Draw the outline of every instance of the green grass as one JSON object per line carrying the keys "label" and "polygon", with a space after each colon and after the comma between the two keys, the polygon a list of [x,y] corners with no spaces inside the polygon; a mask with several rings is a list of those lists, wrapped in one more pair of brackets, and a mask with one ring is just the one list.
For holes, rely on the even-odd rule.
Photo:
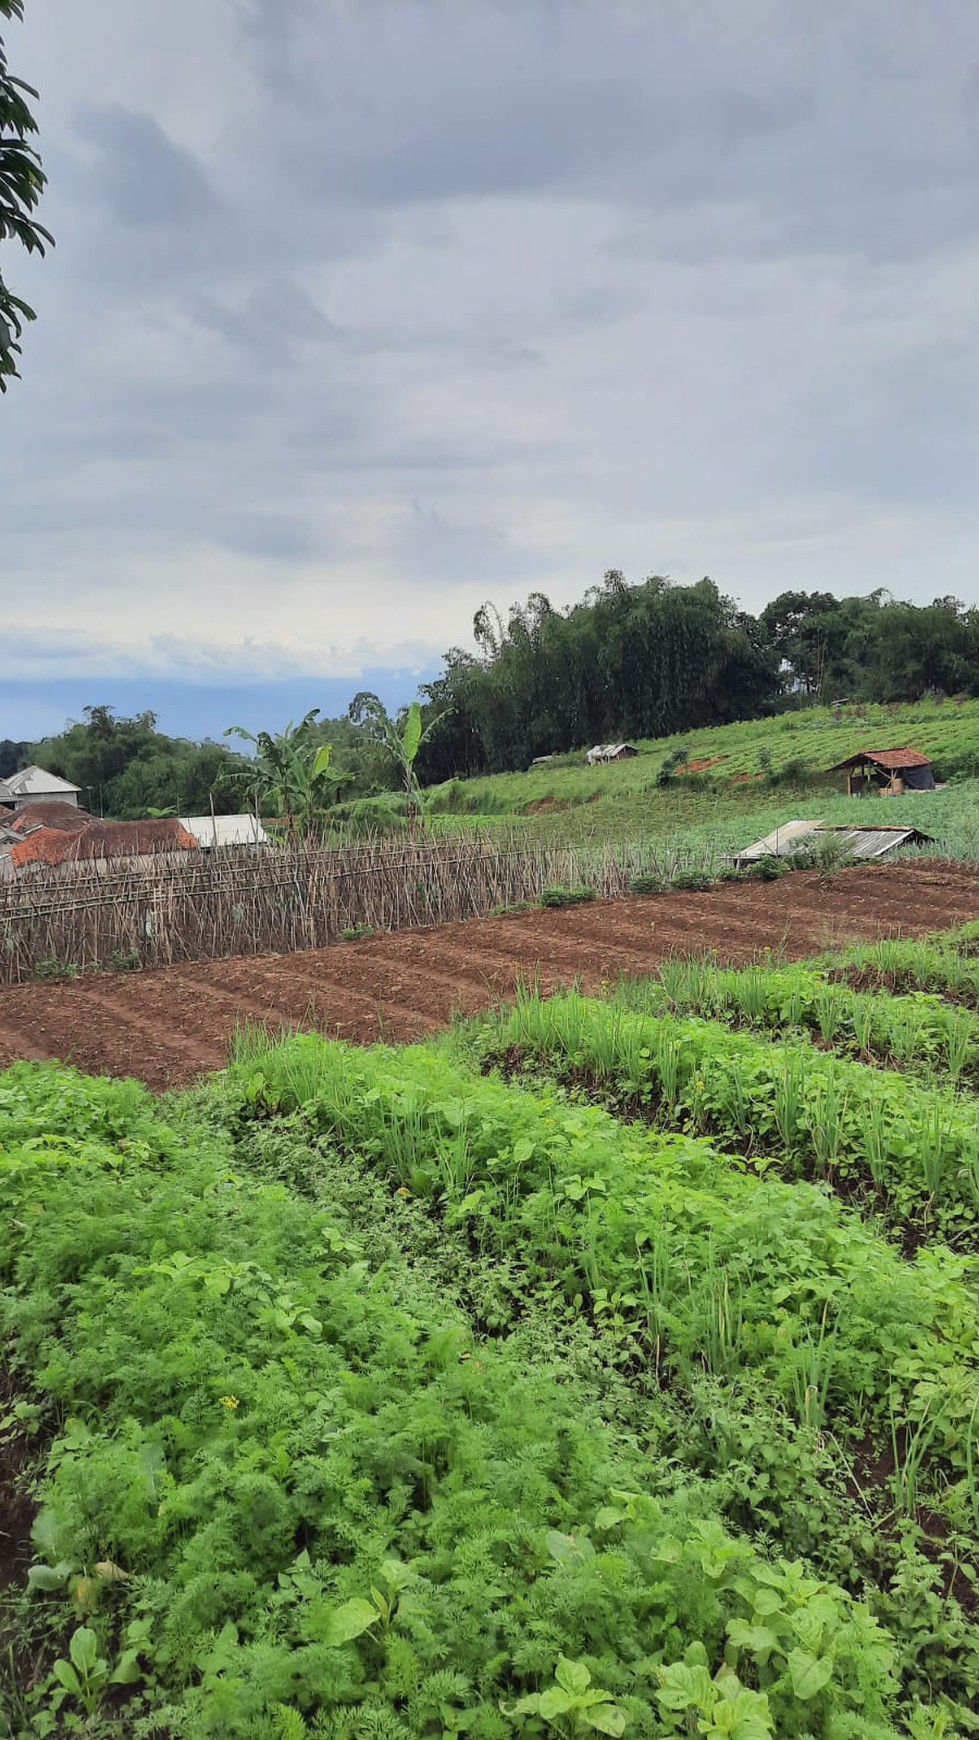
{"label": "green grass", "polygon": [[[804,778],[822,773],[860,748],[915,747],[935,761],[937,778],[948,779],[959,774],[979,775],[979,699],[960,704],[925,702],[904,705],[845,708],[840,719],[830,707],[815,707],[788,712],[772,718],[696,730],[656,740],[636,740],[640,755],[631,761],[594,768],[585,765],[585,747],[528,771],[455,781],[432,789],[431,802],[465,813],[494,814],[522,813],[528,804],[553,799],[581,803],[600,793],[602,798],[648,792],[666,759],[682,748],[690,759],[715,762],[700,778],[724,787],[740,776],[782,775],[788,765],[797,766]],[[844,785],[843,775],[835,775],[837,787]],[[683,775],[670,782],[683,785]]]}
{"label": "green grass", "polygon": [[[631,762],[588,768],[582,750],[530,771],[450,782],[429,792],[432,826],[451,829],[481,825],[506,828],[529,840],[583,845],[655,839],[706,858],[741,847],[790,819],[811,817],[833,822],[908,823],[939,839],[939,850],[962,860],[979,861],[979,777],[979,739],[979,700],[960,705],[927,703],[891,708],[846,709],[839,722],[830,708],[815,708],[639,744],[641,754]],[[937,778],[956,782],[945,791],[889,798],[848,799],[843,776],[826,770],[860,747],[888,747],[908,744],[934,757]],[[694,759],[719,760],[702,775],[672,777],[664,789],[657,781],[665,759],[683,745]]]}

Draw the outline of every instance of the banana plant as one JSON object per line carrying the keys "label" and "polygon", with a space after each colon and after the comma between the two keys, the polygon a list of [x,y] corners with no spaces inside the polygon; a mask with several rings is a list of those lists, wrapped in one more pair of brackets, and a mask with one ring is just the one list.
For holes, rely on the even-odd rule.
{"label": "banana plant", "polygon": [[282,732],[274,735],[264,731],[253,734],[240,725],[230,726],[223,735],[237,737],[255,746],[255,757],[239,775],[256,793],[261,808],[274,807],[282,821],[291,840],[315,835],[322,813],[335,802],[340,789],[352,780],[353,774],[336,772],[332,766],[332,744],[317,744],[315,732],[319,711],[317,707],[309,711],[298,724],[289,723]]}
{"label": "banana plant", "polygon": [[410,817],[415,821],[423,810],[424,798],[415,768],[419,752],[445,718],[450,709],[443,710],[423,725],[422,706],[417,700],[412,702],[402,717],[400,725],[392,718],[376,694],[364,690],[356,695],[349,708],[349,716],[355,724],[367,727],[377,739],[384,743],[397,766],[408,800]]}

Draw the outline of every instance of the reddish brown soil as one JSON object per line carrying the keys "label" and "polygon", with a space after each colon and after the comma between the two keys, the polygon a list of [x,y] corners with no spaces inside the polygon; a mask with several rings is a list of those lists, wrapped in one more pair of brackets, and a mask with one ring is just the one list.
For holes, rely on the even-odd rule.
{"label": "reddish brown soil", "polygon": [[702,773],[731,758],[728,754],[712,757],[697,757],[681,765],[675,769],[676,776]]}
{"label": "reddish brown soil", "polygon": [[235,1024],[252,1020],[288,1028],[314,1026],[357,1042],[413,1040],[448,1023],[455,1012],[473,1013],[512,993],[518,981],[537,982],[546,992],[579,978],[590,989],[623,975],[641,976],[668,955],[713,952],[725,963],[745,963],[769,948],[795,958],[880,935],[921,935],[979,917],[979,871],[952,864],[925,861],[855,867],[828,879],[815,872],[796,873],[774,884],[721,884],[706,894],[672,893],[409,930],[315,951],[210,962],[128,975],[98,975],[62,984],[34,984],[0,989],[0,1067],[16,1058],[60,1057],[88,1070],[139,1077],[156,1089],[176,1086],[221,1066]]}

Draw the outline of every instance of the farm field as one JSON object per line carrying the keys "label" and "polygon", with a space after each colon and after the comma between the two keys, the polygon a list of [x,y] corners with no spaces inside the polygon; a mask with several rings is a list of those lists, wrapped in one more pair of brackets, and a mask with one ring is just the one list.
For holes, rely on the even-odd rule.
{"label": "farm field", "polygon": [[14,985],[0,990],[0,1065],[21,1059],[61,1058],[87,1070],[138,1077],[156,1090],[189,1083],[201,1072],[222,1067],[228,1041],[239,1023],[259,1021],[282,1027],[310,1026],[360,1042],[415,1040],[446,1025],[455,1013],[474,1014],[529,980],[549,991],[580,977],[589,990],[623,976],[642,976],[668,956],[713,950],[726,963],[748,962],[767,949],[794,959],[881,934],[918,936],[979,917],[979,871],[924,859],[849,868],[831,877],[799,871],[773,884],[722,884],[704,893],[669,892],[547,912],[537,911],[385,934],[320,950],[210,962],[129,974],[98,974],[63,983]]}
{"label": "farm field", "polygon": [[[241,1014],[226,1070],[170,1095],[37,1059],[0,1073],[0,1313],[5,1401],[0,1424],[0,1734],[123,1739],[515,1740],[604,1734],[642,1740],[969,1740],[979,1720],[979,878],[920,862],[474,922],[297,956],[6,991],[3,1018],[43,993],[50,1043],[60,1004],[90,1050],[143,1046],[145,1074],[164,1070],[148,1049],[171,996],[182,1025],[169,1062],[181,1077]],[[336,986],[335,1017],[371,1038],[382,979],[409,1044],[354,1045],[312,1031],[280,1038],[256,1024],[263,1012],[300,1019],[311,988]],[[485,1007],[537,959],[549,959],[547,990],[579,974],[587,987]],[[98,998],[119,992],[128,1019],[102,1034]],[[455,1001],[470,1017],[437,1037],[416,1037]]]}
{"label": "farm field", "polygon": [[[677,851],[708,865],[795,817],[817,817],[829,823],[911,825],[934,837],[936,845],[923,850],[967,861],[979,859],[979,704],[969,701],[836,710],[820,707],[638,743],[636,759],[589,768],[582,749],[525,771],[451,781],[427,794],[435,827],[453,830],[473,826],[545,845],[599,846],[609,840],[650,843],[667,862]],[[856,800],[846,796],[843,777],[827,770],[860,747],[883,748],[909,744],[933,758],[937,780],[953,782],[938,792]],[[664,764],[671,769],[665,783],[659,783]]]}
{"label": "farm field", "polygon": [[[933,759],[939,779],[979,775],[979,700],[878,705],[805,707],[768,718],[696,729],[653,740],[635,740],[638,757],[622,763],[593,767],[585,765],[586,745],[529,770],[452,781],[431,790],[434,806],[481,814],[522,814],[530,804],[594,799],[594,794],[619,797],[648,790],[666,760],[684,752],[671,781],[676,789],[692,776],[718,788],[760,780],[770,773],[784,776],[789,766],[800,782],[818,776],[859,749],[912,746]],[[843,789],[837,774],[834,788]]]}

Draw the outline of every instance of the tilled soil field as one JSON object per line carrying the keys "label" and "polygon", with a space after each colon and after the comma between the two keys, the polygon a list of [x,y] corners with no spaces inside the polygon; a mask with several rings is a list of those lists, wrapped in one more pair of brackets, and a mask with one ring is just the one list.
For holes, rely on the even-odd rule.
{"label": "tilled soil field", "polygon": [[855,867],[830,877],[802,871],[773,884],[727,884],[702,894],[678,892],[403,931],[314,951],[216,961],[126,975],[99,974],[61,983],[20,985],[0,990],[0,1068],[17,1058],[60,1058],[88,1071],[137,1076],[156,1090],[181,1085],[224,1064],[227,1043],[237,1023],[255,1020],[284,1028],[311,1027],[358,1042],[412,1040],[511,995],[520,979],[551,990],[579,979],[587,990],[623,975],[641,976],[669,955],[711,952],[727,965],[747,962],[770,950],[795,958],[883,935],[917,936],[979,918],[979,870],[925,860]]}

